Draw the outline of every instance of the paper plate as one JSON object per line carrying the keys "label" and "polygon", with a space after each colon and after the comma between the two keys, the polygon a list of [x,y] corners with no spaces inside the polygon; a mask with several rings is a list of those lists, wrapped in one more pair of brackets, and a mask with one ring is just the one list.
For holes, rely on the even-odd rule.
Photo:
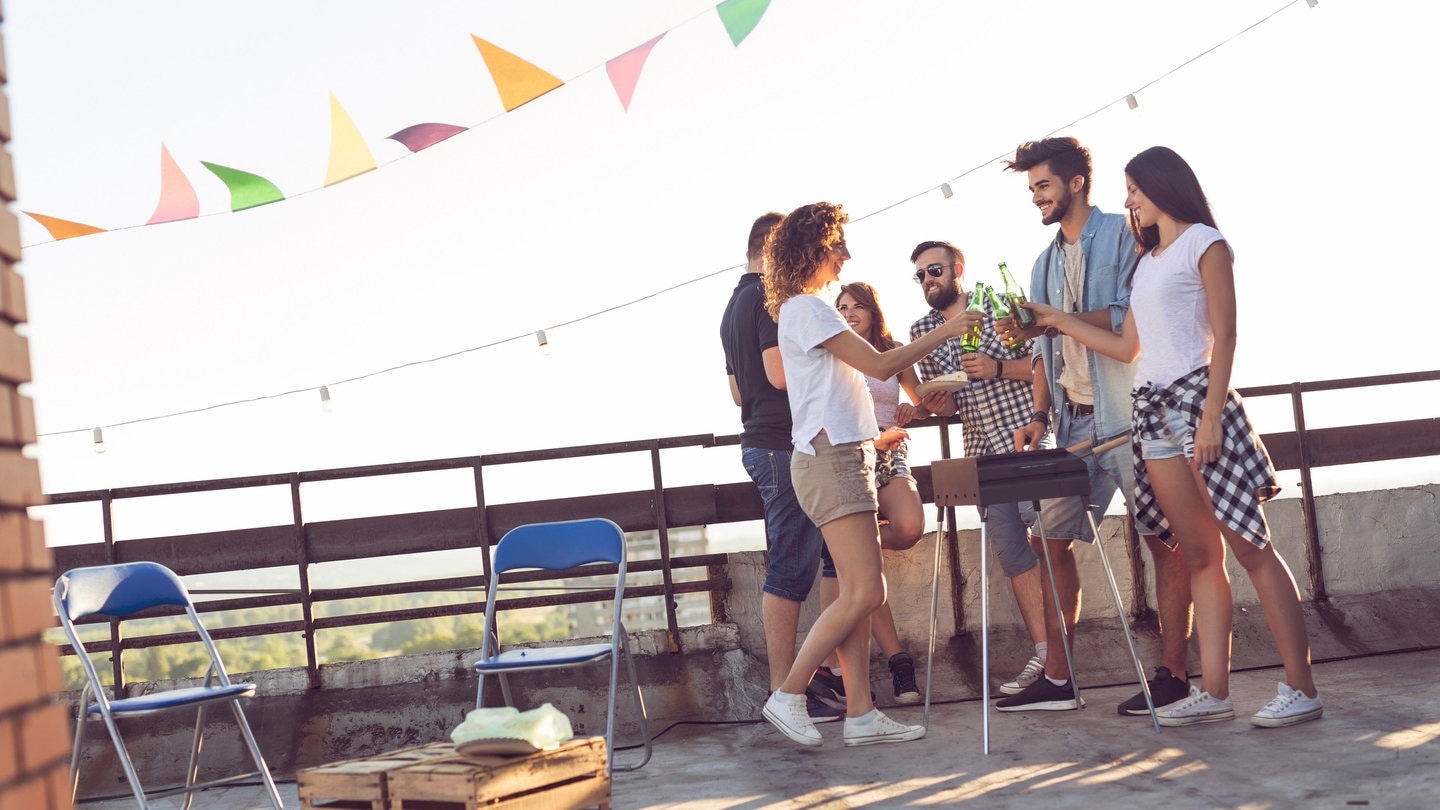
{"label": "paper plate", "polygon": [[473,740],[456,746],[457,753],[466,757],[500,756],[505,757],[527,755],[535,753],[541,750],[526,740],[518,738],[497,738]]}
{"label": "paper plate", "polygon": [[970,380],[963,370],[949,374],[938,376],[917,386],[917,392],[920,396],[924,396],[936,390],[953,391],[961,390]]}

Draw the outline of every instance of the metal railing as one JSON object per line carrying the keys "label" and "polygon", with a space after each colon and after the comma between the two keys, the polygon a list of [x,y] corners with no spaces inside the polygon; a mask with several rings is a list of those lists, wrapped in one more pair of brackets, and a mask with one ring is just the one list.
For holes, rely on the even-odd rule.
{"label": "metal railing", "polygon": [[[298,605],[300,619],[213,629],[216,640],[296,632],[304,636],[309,684],[320,686],[317,631],[361,625],[481,613],[484,601],[317,617],[316,606],[341,600],[414,593],[472,589],[483,590],[491,573],[489,555],[481,553],[482,575],[337,588],[316,588],[310,580],[313,565],[423,552],[487,549],[512,527],[536,521],[606,516],[628,532],[657,531],[660,559],[631,561],[631,572],[659,571],[661,584],[626,587],[626,597],[664,596],[669,651],[681,651],[675,596],[690,593],[718,593],[730,588],[725,554],[670,556],[670,528],[760,520],[764,514],[757,491],[749,482],[666,487],[661,453],[684,448],[714,448],[738,445],[738,436],[696,435],[446,459],[64,493],[48,496],[50,505],[99,503],[104,538],[101,542],[53,548],[57,573],[80,566],[144,560],[161,562],[183,576],[293,566],[299,587],[205,601],[198,606],[206,613]],[[1440,418],[1306,430],[1305,393],[1440,381],[1440,370],[1387,376],[1247,388],[1240,392],[1248,398],[1284,395],[1290,397],[1296,430],[1263,435],[1277,468],[1300,470],[1311,583],[1316,600],[1327,599],[1310,472],[1316,467],[1440,455]],[[113,506],[118,500],[274,486],[288,487],[292,520],[288,524],[119,541],[115,537]],[[301,487],[318,482],[461,469],[472,471],[474,506],[433,511],[307,522],[302,506]],[[650,459],[651,487],[643,490],[515,503],[487,503],[486,471],[516,463],[549,462],[644,452]],[[92,648],[111,651],[114,682],[124,688],[123,651],[188,642],[184,635],[125,636],[112,622],[109,640]],[[592,598],[584,593],[505,600],[508,608],[567,604]],[[938,430],[941,458],[951,458],[950,426],[957,420],[932,418],[911,427]],[[913,468],[923,501],[934,502],[928,465]],[[676,582],[674,572],[703,568],[704,578]],[[959,559],[954,519],[948,520],[951,560]],[[1138,541],[1131,530],[1131,564],[1138,564]],[[525,582],[545,575],[506,576],[505,582]],[[963,615],[956,615],[956,627],[965,627]],[[1143,610],[1142,592],[1134,603]]]}

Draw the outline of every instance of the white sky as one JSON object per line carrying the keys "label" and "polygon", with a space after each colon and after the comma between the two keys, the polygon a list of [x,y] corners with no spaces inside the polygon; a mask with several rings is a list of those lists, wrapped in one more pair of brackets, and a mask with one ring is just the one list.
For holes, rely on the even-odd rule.
{"label": "white sky", "polygon": [[[10,0],[3,20],[20,209],[116,229],[146,222],[158,201],[162,141],[200,194],[201,219],[57,241],[21,216],[39,432],[37,454],[49,493],[737,430],[717,336],[718,319],[735,279],[752,218],[821,199],[843,202],[854,218],[921,195],[850,227],[847,279],[875,283],[897,335],[926,310],[906,259],[918,240],[951,239],[967,252],[971,275],[995,281],[998,260],[1025,275],[1053,231],[1041,226],[1023,179],[998,168],[1018,142],[1054,133],[1077,135],[1096,155],[1094,203],[1120,211],[1123,163],[1146,146],[1168,144],[1193,163],[1235,252],[1241,338],[1234,381],[1238,387],[1435,368],[1428,324],[1388,299],[1437,300],[1440,280],[1417,260],[1431,253],[1428,229],[1405,221],[1429,209],[1434,14],[1425,3],[1134,0],[1002,2],[775,0],[750,38],[734,48],[708,0],[440,2],[63,3]],[[486,481],[494,502],[645,486],[649,460],[639,457],[566,471],[524,470]],[[507,114],[470,35],[485,38],[567,81],[565,87]],[[1312,414],[1311,426],[1433,416],[1434,385],[1399,394],[1338,397]],[[382,167],[325,190],[331,91],[346,108]],[[239,213],[201,159],[252,172],[274,181],[291,199]],[[668,485],[745,479],[733,449],[695,452],[666,470]],[[603,63],[667,30],[650,56],[628,113],[622,110]],[[315,391],[106,429],[107,454],[92,453],[88,429],[329,383],[336,409],[323,414]],[[412,157],[385,135],[430,120],[474,128]],[[523,335],[524,339],[348,384],[337,381]],[[1288,404],[1251,405],[1264,431],[1289,429]],[[582,322],[557,326],[703,276],[709,278]],[[466,482],[447,480],[432,505],[468,497]],[[384,510],[377,490],[362,507],[325,506],[336,514]],[[1434,481],[1434,459],[1405,468],[1411,480]],[[1274,17],[1173,73],[1168,72],[1275,12]],[[546,328],[554,351],[541,357],[530,332]],[[1377,341],[1375,312],[1398,312]],[[1333,472],[1330,487],[1372,488]]]}

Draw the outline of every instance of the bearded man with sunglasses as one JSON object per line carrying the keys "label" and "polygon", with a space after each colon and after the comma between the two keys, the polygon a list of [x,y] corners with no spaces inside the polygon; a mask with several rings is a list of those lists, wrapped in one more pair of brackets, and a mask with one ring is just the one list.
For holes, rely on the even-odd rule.
{"label": "bearded man with sunglasses", "polygon": [[[917,364],[922,382],[963,370],[970,380],[931,411],[942,416],[961,416],[966,457],[1014,452],[1013,434],[1032,418],[1032,373],[1028,343],[1012,349],[1000,339],[988,301],[979,352],[965,352],[958,337],[946,341]],[[1048,648],[1043,607],[1039,561],[1029,541],[1028,525],[1035,519],[1031,504],[995,504],[985,508],[985,528],[1013,590],[1021,616],[1036,651],[1016,678],[1002,684],[999,691],[1011,695],[1020,693],[1043,673]],[[911,342],[964,312],[971,296],[964,289],[964,253],[946,241],[925,241],[911,252],[915,278],[932,310],[910,327]]]}

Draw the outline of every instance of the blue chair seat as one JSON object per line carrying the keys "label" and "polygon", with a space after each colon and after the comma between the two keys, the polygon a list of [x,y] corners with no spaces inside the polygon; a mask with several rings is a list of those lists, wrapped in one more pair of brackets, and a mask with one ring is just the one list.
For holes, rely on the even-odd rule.
{"label": "blue chair seat", "polygon": [[[252,683],[236,683],[223,686],[182,688],[110,701],[110,708],[116,717],[139,717],[184,707],[239,698],[249,698],[255,695],[256,685]],[[103,714],[99,703],[91,703],[86,711],[97,716]]]}
{"label": "blue chair seat", "polygon": [[476,662],[474,666],[477,672],[494,672],[519,669],[535,669],[567,667],[600,661],[609,657],[613,651],[612,644],[598,644],[543,648],[528,648],[508,650]]}

